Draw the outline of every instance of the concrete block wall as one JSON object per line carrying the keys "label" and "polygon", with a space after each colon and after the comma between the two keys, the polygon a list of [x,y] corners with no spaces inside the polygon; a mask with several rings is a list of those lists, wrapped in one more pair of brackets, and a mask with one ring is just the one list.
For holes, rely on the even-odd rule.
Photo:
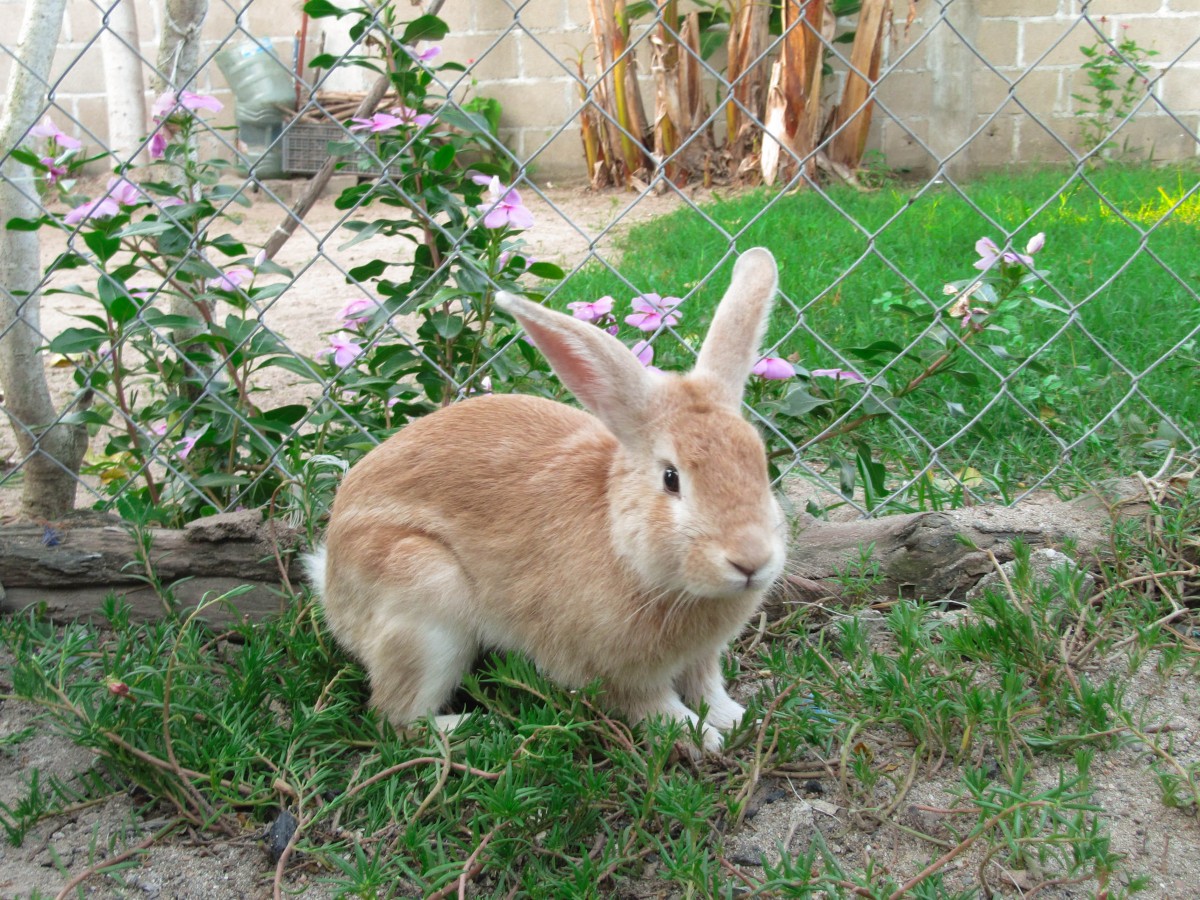
{"label": "concrete block wall", "polygon": [[[1019,163],[1054,163],[1068,160],[1081,149],[1080,114],[1085,108],[1075,95],[1088,93],[1080,46],[1093,46],[1102,35],[1115,43],[1127,37],[1158,53],[1150,59],[1151,96],[1114,140],[1127,144],[1133,156],[1161,161],[1196,158],[1200,147],[1194,137],[1200,124],[1200,0],[1016,0],[979,0],[950,4],[943,21],[929,4],[919,4],[920,14],[906,34],[898,27],[878,90],[881,107],[874,122],[872,146],[882,149],[889,164],[931,170],[969,138],[969,144],[952,158],[949,168],[971,172]],[[945,52],[947,43],[963,46],[959,33],[975,48],[956,57]]]}
{"label": "concrete block wall", "polygon": [[[886,54],[869,145],[887,165],[933,172],[941,162],[959,174],[1019,163],[1049,163],[1068,159],[1079,146],[1079,103],[1073,96],[1084,87],[1079,46],[1095,43],[1098,31],[1114,39],[1123,34],[1160,53],[1152,59],[1153,96],[1128,129],[1129,145],[1160,160],[1196,158],[1200,148],[1192,136],[1200,126],[1200,0],[951,0],[943,19],[939,2],[917,2],[918,18],[904,26],[905,0],[896,0],[897,19]],[[503,106],[502,133],[509,146],[539,180],[584,176],[578,119],[579,85],[574,73],[580,59],[589,78],[595,74],[588,0],[452,0],[441,10],[452,31],[442,43],[444,57],[470,66],[455,91],[496,97]],[[81,133],[93,146],[106,141],[106,93],[100,8],[90,0],[69,0],[54,68],[53,99],[65,128]],[[206,57],[228,39],[269,38],[288,65],[301,16],[294,0],[250,0],[240,15],[228,4],[213,0],[203,30]],[[134,3],[140,25],[140,51],[147,60],[155,59],[162,24],[160,0],[121,0]],[[196,89],[216,95],[227,104],[217,123],[233,124],[233,100],[215,64],[204,69]],[[308,55],[345,46],[348,39],[328,20],[311,23]],[[644,30],[635,33],[646,106],[653,111],[648,42]],[[0,16],[13,23],[0,44],[14,43],[26,0],[0,0]],[[350,69],[335,87],[346,90],[365,89],[363,70]],[[12,57],[0,52],[0,80],[7,79]],[[408,13],[408,0],[397,0],[401,16]]]}

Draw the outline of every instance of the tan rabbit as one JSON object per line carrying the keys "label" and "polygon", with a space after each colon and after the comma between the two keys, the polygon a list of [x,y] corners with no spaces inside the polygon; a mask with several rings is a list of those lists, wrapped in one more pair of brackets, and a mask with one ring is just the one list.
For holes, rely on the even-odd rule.
{"label": "tan rabbit", "polygon": [[309,561],[334,636],[367,666],[374,703],[397,727],[440,710],[482,648],[524,652],[546,676],[569,688],[602,678],[604,703],[634,721],[657,715],[697,723],[696,709],[706,706],[703,746],[712,752],[745,711],[725,691],[719,660],[727,644],[742,628],[784,566],[786,523],[769,484],[763,443],[740,409],[743,387],[757,356],[777,286],[776,262],[760,247],[740,256],[692,372],[682,376],[646,370],[622,343],[602,329],[515,296],[501,293],[496,303],[516,318],[587,412],[542,398],[517,395],[484,396],[460,402],[408,425],[353,466],[337,494],[324,546]]}

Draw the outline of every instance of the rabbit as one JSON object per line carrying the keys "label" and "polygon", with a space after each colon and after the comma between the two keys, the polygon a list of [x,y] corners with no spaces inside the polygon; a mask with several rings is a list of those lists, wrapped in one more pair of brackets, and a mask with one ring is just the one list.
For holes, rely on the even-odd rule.
{"label": "rabbit", "polygon": [[[407,425],[352,467],[337,491],[325,540],[308,563],[331,632],[368,670],[373,705],[399,728],[440,710],[482,649],[521,651],[549,678],[569,689],[602,679],[602,704],[634,722],[661,715],[699,728],[703,751],[715,753],[746,711],[727,694],[720,667],[725,647],[743,628],[785,566],[786,521],[770,485],[763,441],[740,411],[744,385],[756,360],[778,284],[775,259],[765,248],[742,253],[690,374],[677,375],[644,368],[630,350],[603,329],[511,294],[499,293],[495,303],[514,317],[586,411],[547,399],[521,395],[483,395],[454,404]],[[438,717],[439,728],[452,726],[453,718]]]}

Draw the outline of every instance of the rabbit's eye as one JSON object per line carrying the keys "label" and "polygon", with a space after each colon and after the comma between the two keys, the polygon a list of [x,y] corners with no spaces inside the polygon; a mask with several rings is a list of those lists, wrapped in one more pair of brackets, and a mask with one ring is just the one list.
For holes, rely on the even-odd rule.
{"label": "rabbit's eye", "polygon": [[667,466],[663,475],[663,481],[664,487],[669,493],[678,494],[680,490],[680,483],[678,471],[672,466]]}

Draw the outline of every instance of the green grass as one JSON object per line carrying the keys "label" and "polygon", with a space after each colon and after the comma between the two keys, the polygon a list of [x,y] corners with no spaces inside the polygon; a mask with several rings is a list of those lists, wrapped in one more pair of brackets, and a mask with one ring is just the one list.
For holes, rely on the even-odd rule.
{"label": "green grass", "polygon": [[[1092,765],[1108,751],[1136,740],[1155,760],[1145,782],[1167,808],[1195,809],[1200,799],[1200,766],[1175,758],[1169,729],[1158,729],[1127,691],[1136,671],[1153,664],[1160,676],[1197,677],[1200,661],[1191,638],[1200,601],[1195,544],[1200,534],[1200,495],[1180,486],[1142,519],[1118,524],[1095,588],[1084,592],[1079,573],[1062,569],[1048,584],[1033,578],[1027,549],[1018,548],[1015,572],[966,612],[947,617],[928,604],[873,597],[877,580],[866,552],[837,579],[851,603],[830,612],[819,606],[784,609],[733,647],[727,674],[749,694],[750,721],[731,737],[725,757],[693,762],[676,747],[691,736],[659,723],[633,729],[602,714],[594,690],[568,693],[547,682],[521,657],[490,657],[466,685],[466,699],[484,708],[448,740],[421,725],[398,737],[367,712],[364,673],[335,649],[311,600],[297,595],[282,616],[216,630],[195,614],[136,625],[121,602],[106,605],[107,626],[54,626],[32,610],[0,621],[0,639],[16,659],[8,675],[15,696],[40,704],[53,728],[96,753],[97,767],[70,785],[30,775],[28,797],[0,810],[6,837],[18,845],[38,826],[93,798],[136,784],[148,814],[170,817],[161,835],[187,827],[217,842],[257,835],[285,809],[299,822],[277,871],[283,887],[300,870],[346,897],[451,896],[468,883],[473,896],[585,897],[658,895],[664,888],[680,896],[887,897],[965,898],[985,895],[1005,871],[1021,870],[1115,897],[1132,895],[1147,879],[1111,848],[1106,812],[1096,801]],[[729,860],[735,837],[747,827],[756,791],[773,780],[813,791],[847,811],[832,831],[812,830],[790,852],[759,867]],[[904,814],[912,788],[941,773],[953,802],[929,812],[930,827],[916,827]],[[880,872],[863,853],[830,849],[828,839],[853,847],[858,842],[905,840],[917,846],[915,858]],[[970,861],[955,876],[950,861]]]}
{"label": "green grass", "polygon": [[[928,189],[895,184],[869,194],[835,186],[777,197],[762,190],[671,215],[631,229],[623,243],[619,277],[596,265],[567,280],[554,303],[613,295],[623,316],[629,298],[639,290],[686,296],[681,334],[697,341],[729,279],[731,261],[719,264],[733,234],[739,248],[766,245],[779,259],[782,291],[801,313],[784,303],[776,312],[768,340],[806,370],[843,366],[824,343],[839,350],[864,376],[878,375],[885,359],[861,360],[847,350],[885,339],[905,345],[916,339],[922,324],[883,312],[876,300],[888,296],[924,313],[947,304],[943,284],[974,276],[975,241],[986,235],[1000,242],[1008,230],[1018,251],[1038,231],[1047,235],[1036,264],[1048,274],[1037,295],[1076,313],[1074,317],[1031,305],[1006,323],[1020,333],[985,332],[973,345],[998,344],[1015,359],[980,350],[987,363],[965,362],[960,378],[932,377],[896,411],[934,446],[955,438],[938,456],[952,472],[971,466],[1014,493],[1063,460],[1061,444],[1071,445],[1067,471],[1090,478],[1153,463],[1170,444],[1188,446],[1139,396],[1127,397],[1134,384],[1195,442],[1200,415],[1200,340],[1175,346],[1200,324],[1200,258],[1195,251],[1200,233],[1200,195],[1196,170],[1113,166],[1072,179],[1062,170],[1007,172],[966,184],[961,194],[948,184]],[[880,418],[855,434],[897,476],[920,469],[931,455],[896,422]],[[777,417],[776,423],[792,443],[802,445],[830,423],[826,406],[800,417]],[[954,434],[997,393],[1009,375],[1008,391],[1033,413],[1032,418],[1007,399],[988,412],[962,437]],[[668,337],[656,343],[660,365],[687,367],[691,356]],[[905,362],[887,376],[893,388],[920,370]],[[833,454],[853,458],[854,446],[834,441]],[[1018,360],[1028,355],[1038,367],[1015,374]],[[805,454],[819,458],[827,449],[814,447]]]}

